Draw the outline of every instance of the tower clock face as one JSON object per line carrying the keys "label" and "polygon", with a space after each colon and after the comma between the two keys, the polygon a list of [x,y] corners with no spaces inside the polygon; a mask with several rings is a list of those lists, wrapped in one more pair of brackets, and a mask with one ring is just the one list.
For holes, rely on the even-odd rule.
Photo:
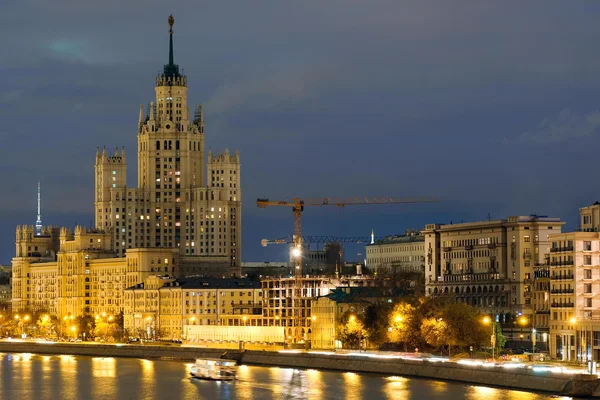
{"label": "tower clock face", "polygon": [[165,128],[168,129],[170,129],[170,124],[166,124]]}

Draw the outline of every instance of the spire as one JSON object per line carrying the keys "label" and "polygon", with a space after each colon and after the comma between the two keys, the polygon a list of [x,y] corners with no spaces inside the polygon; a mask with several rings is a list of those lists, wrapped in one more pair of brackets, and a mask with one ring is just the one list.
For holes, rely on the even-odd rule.
{"label": "spire", "polygon": [[126,161],[126,157],[125,150],[124,146],[122,146],[121,155],[123,163],[127,162]]}
{"label": "spire", "polygon": [[169,63],[164,66],[163,75],[164,78],[176,78],[181,77],[179,70],[179,66],[174,64],[173,47],[173,29],[174,19],[171,14],[168,19],[169,27]]}
{"label": "spire", "polygon": [[152,121],[154,121],[155,117],[154,119],[154,103],[153,100],[150,104],[150,108],[149,119]]}
{"label": "spire", "polygon": [[174,23],[174,19],[172,15],[172,14],[168,17],[169,28],[169,65],[173,65],[174,64],[173,55],[173,32],[172,28]]}
{"label": "spire", "polygon": [[139,125],[141,126],[143,124],[144,120],[144,108],[143,104],[140,104],[139,121]]}
{"label": "spire", "polygon": [[371,244],[374,244],[374,231],[372,228],[371,239]]}
{"label": "spire", "polygon": [[41,209],[41,186],[40,181],[38,181],[37,192],[37,218],[35,226],[35,232],[36,236],[40,236],[42,233]]}

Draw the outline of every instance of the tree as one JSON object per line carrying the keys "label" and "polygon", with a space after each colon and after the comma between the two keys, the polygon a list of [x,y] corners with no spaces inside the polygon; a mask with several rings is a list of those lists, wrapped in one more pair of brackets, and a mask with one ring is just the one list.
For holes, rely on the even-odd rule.
{"label": "tree", "polygon": [[407,345],[418,345],[420,340],[420,321],[417,320],[416,309],[412,304],[406,302],[402,302],[395,305],[392,311],[389,315],[389,337],[392,342],[401,343],[404,345],[405,351],[407,351]]}
{"label": "tree", "polygon": [[460,348],[464,348],[473,345],[479,347],[483,345],[489,340],[489,336],[486,332],[485,326],[481,322],[481,317],[478,313],[475,308],[460,302],[446,304],[441,313],[442,319],[446,322],[448,335],[449,346],[456,346]]}
{"label": "tree", "polygon": [[88,314],[83,314],[75,318],[75,323],[76,329],[79,335],[83,338],[92,338],[96,323],[95,318]]}
{"label": "tree", "polygon": [[364,324],[364,316],[347,312],[341,317],[338,329],[337,339],[341,341],[346,348],[357,349],[361,347],[361,343],[367,338],[367,331]]}
{"label": "tree", "polygon": [[502,349],[504,349],[504,347],[506,342],[506,338],[503,334],[501,325],[498,323],[495,324],[495,333],[496,337],[495,346],[496,353],[499,354]]}
{"label": "tree", "polygon": [[369,339],[369,343],[373,346],[380,346],[388,341],[389,316],[392,310],[391,304],[384,302],[370,304],[366,309],[364,317],[364,322]]}
{"label": "tree", "polygon": [[57,323],[57,317],[53,315],[46,314],[39,317],[37,321],[37,324],[39,335],[43,337],[48,337],[52,335],[55,327]]}
{"label": "tree", "polygon": [[420,331],[422,336],[426,343],[434,348],[438,349],[450,344],[450,338],[448,334],[448,326],[445,321],[441,319],[431,318],[427,318],[422,321],[421,327]]}

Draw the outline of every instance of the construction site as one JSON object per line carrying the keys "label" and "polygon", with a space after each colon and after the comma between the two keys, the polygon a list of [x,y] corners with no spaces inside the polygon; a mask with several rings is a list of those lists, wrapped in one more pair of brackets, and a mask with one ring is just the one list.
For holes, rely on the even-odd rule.
{"label": "construction site", "polygon": [[363,271],[363,262],[347,263],[344,257],[344,243],[361,243],[368,244],[380,239],[373,235],[364,237],[310,236],[302,236],[302,214],[306,207],[334,206],[340,208],[348,206],[384,205],[439,202],[436,198],[421,197],[415,198],[395,198],[383,197],[370,199],[338,199],[324,198],[303,200],[295,197],[292,201],[274,201],[264,198],[257,199],[256,203],[259,208],[276,207],[288,207],[292,209],[293,217],[293,234],[279,239],[264,239],[260,242],[263,247],[274,245],[284,245],[289,247],[289,259],[286,266],[268,266],[256,276],[261,282],[263,297],[263,318],[268,318],[268,326],[280,326],[285,328],[286,342],[290,347],[304,347],[310,342],[311,326],[315,318],[311,313],[312,300],[327,295],[336,288],[353,287],[381,287],[384,295],[393,296],[395,283],[385,277]]}

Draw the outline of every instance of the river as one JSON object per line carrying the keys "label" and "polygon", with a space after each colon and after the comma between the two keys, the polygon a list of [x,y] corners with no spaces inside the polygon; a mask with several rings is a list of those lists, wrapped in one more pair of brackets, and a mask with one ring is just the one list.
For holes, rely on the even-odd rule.
{"label": "river", "polygon": [[562,397],[446,382],[374,375],[311,370],[296,370],[284,368],[245,366],[239,368],[239,381],[226,383],[189,379],[190,364],[173,361],[75,356],[47,356],[27,354],[0,354],[0,399],[32,400],[109,399],[174,399],[178,400],[191,399],[251,399],[268,400],[272,399],[349,400],[367,399],[414,400],[436,399],[451,400],[465,399],[480,400],[518,400],[567,399]]}

